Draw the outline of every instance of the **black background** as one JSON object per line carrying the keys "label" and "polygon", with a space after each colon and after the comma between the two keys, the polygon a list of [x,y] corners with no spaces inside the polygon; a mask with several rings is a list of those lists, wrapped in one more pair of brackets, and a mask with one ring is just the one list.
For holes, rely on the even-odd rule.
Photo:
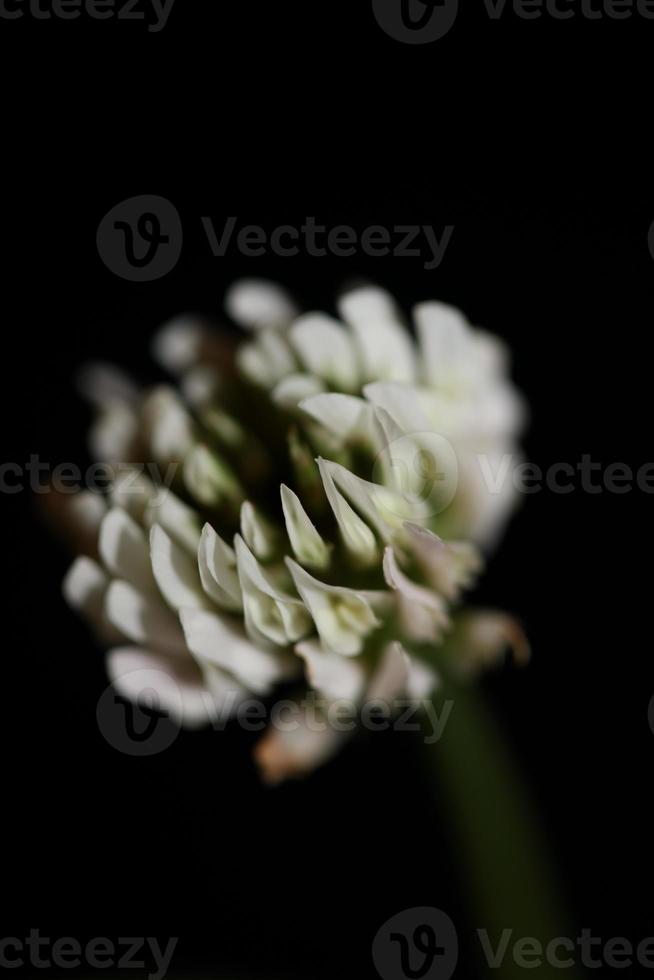
{"label": "black background", "polygon": [[[157,377],[147,345],[157,325],[179,311],[196,310],[220,317],[224,289],[238,275],[268,275],[294,289],[306,306],[329,309],[342,282],[364,275],[390,288],[405,306],[433,296],[456,304],[514,348],[514,376],[533,407],[526,456],[544,466],[590,454],[596,462],[639,466],[652,459],[649,419],[651,367],[648,354],[654,274],[646,236],[654,217],[654,195],[638,192],[627,156],[615,170],[608,162],[608,146],[624,147],[625,111],[644,90],[653,23],[489,21],[471,5],[447,38],[424,48],[399,45],[379,31],[367,5],[212,5],[180,0],[164,32],[151,36],[140,24],[0,22],[0,46],[5,102],[2,230],[5,459],[85,462],[86,410],[73,390],[73,372],[88,358],[118,359],[146,381]],[[465,915],[438,809],[418,767],[411,737],[379,735],[355,740],[338,759],[306,782],[267,792],[259,786],[250,757],[252,737],[236,731],[182,735],[169,751],[146,761],[124,757],[105,743],[94,720],[97,701],[106,685],[101,653],[60,599],[59,584],[69,558],[43,527],[32,494],[3,497],[6,608],[3,695],[3,935],[138,936],[181,937],[174,965],[183,975],[300,977],[369,976],[371,939],[385,918],[405,907],[426,904]],[[504,671],[484,682],[542,816],[572,912],[571,930],[587,926],[603,937],[653,935],[650,779],[654,738],[646,718],[654,681],[651,661],[649,496],[634,489],[627,494],[541,493],[526,499],[479,590],[479,599],[515,611],[527,625],[535,656],[527,672]],[[454,233],[441,268],[431,273],[409,258],[212,257],[198,219],[205,214],[273,228],[312,216],[325,225],[454,224]],[[116,278],[98,259],[94,233],[105,212],[135,194],[162,194],[179,208],[186,235],[178,268],[159,282],[133,285]],[[592,157],[574,155],[569,130],[592,141]],[[451,175],[467,164],[471,174],[462,187]]]}

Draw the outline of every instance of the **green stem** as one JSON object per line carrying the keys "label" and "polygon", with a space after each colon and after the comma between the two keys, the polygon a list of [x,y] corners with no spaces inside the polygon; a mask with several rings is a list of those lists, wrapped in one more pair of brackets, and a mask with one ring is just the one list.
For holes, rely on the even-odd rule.
{"label": "green stem", "polygon": [[[533,810],[492,713],[477,688],[458,688],[440,692],[442,700],[452,699],[453,706],[441,739],[432,746],[425,745],[426,762],[432,772],[436,769],[435,788],[442,806],[446,809],[465,895],[469,900],[475,930],[486,930],[493,949],[497,949],[505,929],[513,930],[501,967],[491,972],[499,980],[525,980],[525,966],[514,962],[513,944],[522,937],[535,937],[541,942],[544,950],[549,940],[567,934],[560,921],[567,919],[556,893],[537,815]],[[548,964],[544,955],[542,965],[528,972],[539,978],[560,978],[561,970]],[[481,943],[475,935],[475,945],[480,955],[484,955]]]}

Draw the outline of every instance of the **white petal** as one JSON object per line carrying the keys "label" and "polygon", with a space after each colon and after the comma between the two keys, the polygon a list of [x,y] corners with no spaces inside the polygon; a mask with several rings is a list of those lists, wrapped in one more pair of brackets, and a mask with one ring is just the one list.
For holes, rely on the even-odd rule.
{"label": "white petal", "polygon": [[372,475],[376,482],[400,493],[407,493],[422,499],[433,486],[434,481],[430,476],[430,468],[425,461],[425,456],[417,439],[404,433],[388,412],[382,408],[376,406],[373,410],[373,428],[377,453],[373,467]]}
{"label": "white petal", "polygon": [[107,505],[106,498],[101,494],[89,491],[82,491],[77,493],[70,499],[68,512],[76,530],[84,535],[97,536],[102,521],[107,511]]}
{"label": "white petal", "polygon": [[309,567],[323,569],[328,566],[330,559],[330,551],[308,516],[299,498],[290,488],[283,484],[280,489],[282,505],[286,526],[287,533],[294,553],[300,563]]}
{"label": "white petal", "polygon": [[160,386],[152,391],[143,404],[142,413],[144,433],[155,459],[163,461],[181,461],[195,443],[195,437],[193,420],[174,389],[167,386]]}
{"label": "white petal", "polygon": [[240,536],[235,536],[235,549],[240,583],[243,591],[243,600],[245,623],[250,635],[255,641],[264,640],[283,646],[300,639],[309,632],[311,625],[310,617],[300,600],[278,589],[261,567]]}
{"label": "white petal", "polygon": [[206,445],[198,443],[189,450],[184,460],[183,471],[185,485],[194,498],[201,504],[208,507],[214,507],[224,500],[240,501],[243,495],[239,482],[232,470],[218,455],[215,451],[209,449]]}
{"label": "white petal", "polygon": [[257,559],[264,561],[270,560],[276,553],[279,542],[275,528],[259,513],[248,500],[242,504],[240,516],[241,533],[246,543]]}
{"label": "white petal", "polygon": [[415,349],[410,335],[400,321],[393,301],[387,293],[375,287],[363,287],[342,295],[338,305],[339,313],[355,333],[363,364],[365,378],[369,380],[377,378],[400,381],[415,381]]}
{"label": "white petal", "polygon": [[228,671],[250,690],[261,695],[267,695],[274,685],[289,676],[289,664],[293,662],[277,654],[257,647],[247,638],[242,628],[215,613],[185,608],[180,616],[189,649],[198,657]]}
{"label": "white petal", "polygon": [[465,359],[465,353],[470,337],[470,329],[464,315],[457,308],[435,301],[431,301],[416,305],[413,311],[422,357],[422,374],[426,382],[435,385],[445,382],[453,367]]}
{"label": "white petal", "polygon": [[171,320],[162,326],[156,334],[152,342],[151,348],[154,359],[173,375],[186,371],[199,360],[204,332],[204,325],[196,318],[189,315],[182,315]]}
{"label": "white petal", "polygon": [[107,671],[113,685],[120,695],[132,701],[168,714],[181,726],[192,728],[209,723],[214,708],[213,700],[206,687],[202,673],[190,657],[183,659],[170,657],[136,647],[125,646],[112,649],[107,655]]}
{"label": "white petal", "polygon": [[370,440],[372,415],[370,407],[363,399],[353,396],[337,393],[322,393],[305,399],[300,402],[299,407],[307,414],[339,439],[339,443],[345,441],[355,439]]}
{"label": "white petal", "polygon": [[286,562],[298,590],[313,619],[320,638],[327,649],[345,656],[356,656],[361,652],[365,639],[369,633],[380,625],[368,601],[362,594],[346,588],[328,585],[314,578],[288,557]]}
{"label": "white petal", "polygon": [[362,479],[340,464],[330,461],[324,461],[324,467],[330,474],[336,486],[364,516],[386,543],[390,543],[406,520],[421,521],[431,516],[429,503],[419,498],[400,493],[379,484],[370,482]]}
{"label": "white petal", "polygon": [[408,697],[416,701],[423,701],[429,699],[435,690],[437,690],[441,683],[439,675],[436,671],[417,657],[412,657],[407,654],[408,660],[408,673],[406,691]]}
{"label": "white petal", "polygon": [[134,452],[138,434],[138,419],[136,413],[129,404],[121,402],[115,402],[106,405],[92,425],[89,434],[89,450],[94,459],[104,462],[113,463],[125,462],[132,459]]}
{"label": "white petal", "polygon": [[179,499],[173,492],[162,487],[158,491],[147,507],[144,519],[147,527],[151,527],[156,523],[161,525],[172,538],[192,555],[196,556],[201,534],[201,526],[198,514]]}
{"label": "white petal", "polygon": [[109,583],[107,574],[96,562],[86,556],[79,556],[71,565],[62,583],[62,592],[67,603],[95,626],[99,625],[102,620],[105,594]]}
{"label": "white petal", "polygon": [[213,702],[211,709],[211,721],[214,726],[223,725],[225,721],[235,714],[243,701],[250,697],[251,692],[237,681],[233,676],[223,671],[213,663],[204,660],[196,662],[202,673],[206,687],[211,695]]}
{"label": "white petal", "polygon": [[512,617],[496,610],[470,610],[461,614],[456,623],[451,640],[451,647],[455,655],[452,666],[464,677],[496,664],[507,649],[511,650],[516,661],[523,664],[529,660],[530,654],[529,644],[521,625]]}
{"label": "white petal", "polygon": [[287,292],[275,283],[260,279],[243,279],[234,283],[227,292],[225,299],[225,307],[229,316],[242,327],[253,330],[282,327],[288,325],[297,314],[297,309]]}
{"label": "white petal", "polygon": [[280,380],[287,375],[297,371],[297,363],[286,337],[273,328],[260,331],[257,337],[257,343],[262,350],[272,370],[276,379]]}
{"label": "white petal", "polygon": [[456,443],[460,442],[473,445],[481,440],[502,438],[516,435],[524,425],[526,418],[526,407],[520,395],[506,383],[500,382],[491,384],[481,381],[468,388],[455,377],[448,389],[444,384],[443,389],[423,388],[416,389],[416,395],[432,429]]}
{"label": "white petal", "polygon": [[297,726],[283,729],[271,727],[255,746],[254,757],[263,781],[270,785],[277,785],[289,778],[303,778],[328,761],[338,749],[345,739],[345,735],[331,727],[326,722],[319,728],[310,724],[306,712],[298,707]]}
{"label": "white petal", "polygon": [[131,378],[113,364],[102,362],[93,362],[84,366],[77,377],[77,387],[84,398],[98,409],[103,410],[109,406],[124,403],[128,405],[136,405],[139,397],[138,388]]}
{"label": "white petal", "polygon": [[297,372],[297,364],[286,339],[275,329],[263,329],[257,336],[256,340],[250,343],[241,345],[237,350],[236,361],[241,373],[254,384],[268,388],[272,388],[286,376]]}
{"label": "white petal", "polygon": [[355,324],[364,325],[371,319],[376,320],[388,320],[397,318],[398,312],[396,304],[392,296],[386,291],[374,285],[362,285],[346,291],[338,299],[338,309],[344,320],[351,325]]}
{"label": "white petal", "polygon": [[177,611],[187,607],[193,609],[211,608],[210,601],[203,591],[200,578],[197,559],[193,559],[189,554],[169,537],[161,526],[155,524],[150,531],[150,548],[152,571],[158,587],[168,604]]}
{"label": "white petal", "polygon": [[[433,431],[426,431],[404,434],[387,411],[377,406],[374,410],[378,450],[372,473],[374,482],[387,487],[404,499],[409,508],[414,510],[416,520],[427,521],[446,510],[452,503],[460,489],[460,477],[459,459],[450,440]],[[408,513],[403,503],[399,511],[391,501],[393,515]]]}
{"label": "white petal", "polygon": [[180,388],[185,399],[193,408],[200,409],[210,404],[217,398],[221,384],[220,375],[212,368],[205,365],[197,365],[184,373],[180,383]]}
{"label": "white petal", "polygon": [[394,420],[403,432],[408,434],[429,432],[433,427],[423,409],[418,395],[414,386],[390,382],[376,382],[365,385],[364,390],[365,397],[373,404],[385,410]]}
{"label": "white petal", "polygon": [[204,524],[198,550],[198,559],[200,578],[206,593],[222,608],[239,612],[242,608],[242,595],[236,567],[236,558],[233,550],[215,531],[209,524]]}
{"label": "white petal", "polygon": [[270,365],[264,351],[257,342],[240,345],[236,353],[236,361],[239,371],[251,384],[265,388],[272,388],[279,380]]}
{"label": "white petal", "polygon": [[[459,491],[451,509],[445,515],[448,537],[456,537],[473,541],[489,552],[495,546],[512,511],[515,507],[519,497],[519,490],[516,484],[516,468],[521,459],[514,446],[499,445],[480,454],[459,450]],[[494,480],[497,474],[497,483],[489,482]]]}
{"label": "white petal", "polygon": [[[223,445],[237,449],[254,447],[258,453],[259,450],[254,439],[232,415],[216,406],[203,406],[200,415],[200,419],[203,424]],[[245,446],[249,442],[251,446]],[[231,476],[235,479],[233,472]]]}
{"label": "white petal", "polygon": [[486,386],[480,393],[474,404],[476,425],[474,429],[479,435],[489,439],[498,439],[516,437],[525,426],[528,419],[528,408],[521,394],[507,383],[499,383],[492,386]]}
{"label": "white petal", "polygon": [[508,372],[510,359],[508,347],[498,336],[478,328],[473,330],[472,340],[474,349],[475,357],[481,372],[487,376],[494,376],[499,377]]}
{"label": "white petal", "polygon": [[106,613],[106,594],[110,581],[104,569],[94,561],[86,556],[79,556],[68,570],[62,585],[63,595],[68,604],[83,617],[96,633],[103,644],[111,644],[124,641],[124,634],[109,622]]}
{"label": "white petal", "polygon": [[395,699],[401,696],[406,689],[408,677],[408,661],[403,648],[399,642],[392,642],[386,646],[366,691],[366,700],[370,702],[379,700],[389,704]]}
{"label": "white petal", "polygon": [[379,550],[375,536],[371,529],[357,514],[336,487],[326,460],[319,458],[317,462],[327,498],[338,524],[341,537],[346,548],[357,562],[362,565],[372,565],[378,560]]}
{"label": "white petal", "polygon": [[352,340],[342,325],[337,321],[321,313],[308,313],[297,319],[290,328],[289,336],[292,344],[307,371],[324,379],[333,386],[347,391],[353,390],[358,386],[359,380],[356,351]]}
{"label": "white petal", "polygon": [[159,597],[144,595],[127,582],[116,580],[110,584],[106,594],[105,607],[107,618],[122,633],[134,642],[173,654],[188,655],[184,638],[178,619],[165,605]]}
{"label": "white petal", "polygon": [[113,576],[129,582],[136,588],[145,592],[154,592],[155,585],[150,564],[148,542],[142,529],[121,507],[113,507],[106,514],[100,527],[98,547],[100,555],[105,565]]}
{"label": "white petal", "polygon": [[411,581],[399,568],[392,547],[386,547],[384,555],[383,566],[384,576],[388,585],[397,593],[400,623],[403,630],[408,636],[415,640],[430,642],[438,642],[442,636],[443,630],[450,624],[444,599],[435,592]]}
{"label": "white petal", "polygon": [[295,409],[302,400],[318,394],[325,390],[324,382],[314,375],[302,373],[295,373],[287,376],[279,382],[272,393],[272,397],[275,403],[290,410]]}
{"label": "white petal", "polygon": [[[386,521],[382,519],[378,510],[373,501],[370,490],[374,485],[356,476],[340,464],[327,460],[322,460],[322,471],[329,474],[337,488],[342,491],[359,511],[364,514],[366,518],[384,540],[388,539],[389,533]],[[383,490],[379,486],[377,490]]]}
{"label": "white petal", "polygon": [[401,696],[405,696],[415,701],[423,701],[429,698],[433,692],[440,684],[439,674],[423,661],[409,655],[401,644],[397,641],[387,645],[367,692],[367,699],[371,701],[379,699],[388,703]]}
{"label": "white petal", "polygon": [[317,640],[306,640],[296,645],[295,652],[305,661],[307,678],[310,685],[331,700],[344,699],[351,701],[357,701],[362,691],[366,673],[358,660],[346,658],[329,650],[325,650]]}
{"label": "white petal", "polygon": [[121,507],[137,522],[142,523],[148,506],[155,497],[159,491],[150,478],[137,466],[124,465],[119,468],[111,488],[109,495],[112,505]]}
{"label": "white petal", "polygon": [[404,526],[410,546],[424,573],[433,587],[450,601],[454,601],[458,599],[462,590],[472,585],[483,564],[481,556],[473,544],[466,542],[444,541],[427,529],[407,521]]}

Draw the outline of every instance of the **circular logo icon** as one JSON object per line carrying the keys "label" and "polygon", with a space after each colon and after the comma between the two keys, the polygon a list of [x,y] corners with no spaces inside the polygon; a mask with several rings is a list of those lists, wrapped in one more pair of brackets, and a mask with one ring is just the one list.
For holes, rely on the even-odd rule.
{"label": "circular logo icon", "polygon": [[653,695],[649,702],[648,707],[648,723],[651,731],[654,733],[654,697]]}
{"label": "circular logo icon", "polygon": [[123,201],[110,210],[100,223],[96,239],[99,255],[106,266],[115,274],[123,279],[135,282],[152,281],[163,277],[175,267],[181,254],[183,238],[181,219],[175,207],[165,198],[152,195],[143,195]]}
{"label": "circular logo icon", "polygon": [[458,0],[372,0],[373,11],[380,26],[394,40],[409,44],[422,44],[434,42],[445,36],[453,26],[458,12]]}
{"label": "circular logo icon", "polygon": [[404,520],[428,519],[444,511],[451,503],[457,491],[459,476],[458,458],[450,442],[438,433],[429,431],[403,435],[391,440],[376,456],[373,467],[372,481],[393,491],[377,503],[387,511],[389,517]]}
{"label": "circular logo icon", "polygon": [[[164,751],[172,745],[180,732],[180,724],[176,719],[182,714],[182,698],[172,677],[164,672],[149,668],[144,668],[129,672],[129,687],[132,694],[129,700],[124,697],[111,685],[104,691],[97,704],[96,717],[99,728],[107,743],[121,753],[133,756],[151,756]],[[162,705],[161,689],[166,691],[166,702],[169,706],[179,700],[179,711],[174,715]]]}
{"label": "circular logo icon", "polygon": [[458,959],[458,937],[454,924],[448,915],[439,909],[427,907],[418,907],[403,911],[392,917],[380,928],[373,942],[372,955],[374,966],[382,980],[448,980],[454,973]]}

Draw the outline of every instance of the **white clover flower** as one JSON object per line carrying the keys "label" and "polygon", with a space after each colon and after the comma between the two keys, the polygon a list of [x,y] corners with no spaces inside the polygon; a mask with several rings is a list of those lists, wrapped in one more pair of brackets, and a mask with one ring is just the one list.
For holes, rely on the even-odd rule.
{"label": "white clover flower", "polygon": [[[523,417],[522,402],[508,379],[506,352],[497,338],[469,326],[460,312],[438,303],[423,303],[414,310],[415,340],[389,296],[380,289],[365,286],[344,294],[337,307],[343,322],[321,313],[299,314],[292,300],[274,284],[249,280],[232,286],[225,301],[230,316],[251,334],[233,353],[221,337],[190,317],[172,321],[154,338],[153,355],[180,383],[142,392],[116,371],[97,364],[84,374],[83,389],[98,410],[90,445],[98,459],[120,465],[107,498],[84,493],[74,502],[74,512],[95,545],[75,561],[64,582],[64,597],[91,622],[108,651],[108,672],[119,693],[137,700],[144,670],[158,693],[160,706],[191,728],[234,713],[247,697],[271,697],[281,683],[294,693],[298,704],[308,687],[321,697],[324,711],[342,697],[359,704],[373,698],[429,697],[444,670],[459,677],[496,660],[508,645],[524,653],[524,640],[517,625],[503,613],[457,613],[456,605],[483,565],[478,548],[496,539],[513,500],[513,491],[489,489],[478,461],[517,456],[515,442]],[[254,753],[265,779],[272,782],[311,771],[333,753],[343,738],[332,729],[314,730],[302,713],[293,731],[270,727]]]}

